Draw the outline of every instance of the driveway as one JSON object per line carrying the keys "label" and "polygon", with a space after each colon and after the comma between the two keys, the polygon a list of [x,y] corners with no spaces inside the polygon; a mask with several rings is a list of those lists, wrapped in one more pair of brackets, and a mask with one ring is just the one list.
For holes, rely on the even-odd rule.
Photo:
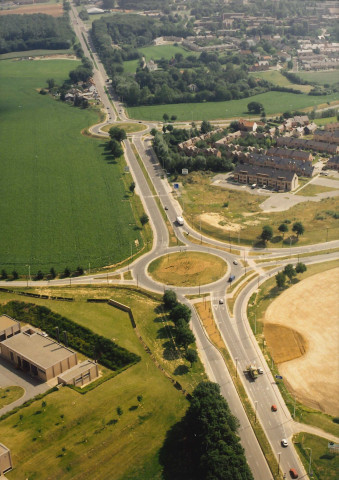
{"label": "driveway", "polygon": [[37,395],[46,391],[51,387],[46,383],[42,383],[36,380],[29,377],[29,376],[18,370],[9,363],[4,360],[0,358],[0,387],[16,386],[20,386],[25,390],[25,394],[21,398],[14,402],[0,409],[0,416],[6,413],[16,407],[22,404],[26,401],[32,398]]}

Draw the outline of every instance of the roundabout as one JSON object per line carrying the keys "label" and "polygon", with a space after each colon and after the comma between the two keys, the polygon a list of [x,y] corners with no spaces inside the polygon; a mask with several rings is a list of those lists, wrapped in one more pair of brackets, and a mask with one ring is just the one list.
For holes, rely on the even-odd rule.
{"label": "roundabout", "polygon": [[191,287],[213,283],[222,278],[227,273],[227,263],[221,258],[215,255],[201,252],[181,252],[173,253],[162,256],[152,261],[148,268],[148,272],[153,279],[164,284],[182,287]]}

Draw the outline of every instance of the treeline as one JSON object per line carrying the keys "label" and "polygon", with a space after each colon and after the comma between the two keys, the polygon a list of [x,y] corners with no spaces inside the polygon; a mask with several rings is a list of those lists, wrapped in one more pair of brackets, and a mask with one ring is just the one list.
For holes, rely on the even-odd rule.
{"label": "treeline", "polygon": [[164,467],[164,480],[175,480],[253,480],[253,476],[247,463],[244,451],[237,433],[239,426],[238,419],[232,414],[226,401],[220,393],[220,386],[212,382],[201,382],[193,392],[189,407],[183,419],[168,432],[165,442],[160,452],[160,461]]}
{"label": "treeline", "polygon": [[26,322],[44,331],[51,337],[57,339],[56,328],[57,326],[60,332],[65,331],[67,332],[69,346],[81,353],[97,361],[104,366],[112,370],[117,370],[140,361],[140,357],[106,338],[96,334],[92,331],[52,311],[46,307],[28,303],[15,301],[11,301],[4,305],[0,305],[0,311],[22,322]]}
{"label": "treeline", "polygon": [[[221,151],[221,158],[214,155],[205,155],[201,153],[194,156],[187,156],[183,151],[179,151],[178,144],[198,135],[202,132],[194,128],[190,130],[182,129],[172,129],[167,133],[154,132],[153,147],[160,163],[164,169],[172,173],[181,173],[182,168],[186,168],[190,171],[206,171],[223,172],[233,170],[234,166],[232,162],[232,157],[231,152]],[[200,143],[196,144],[200,147]],[[202,145],[202,153],[204,146]],[[213,137],[210,139],[213,141]]]}
{"label": "treeline", "polygon": [[15,51],[21,51],[39,49],[69,49],[74,42],[74,34],[70,26],[67,15],[57,18],[44,14],[34,14],[30,15],[12,15],[0,16],[0,54]]}
{"label": "treeline", "polygon": [[145,10],[160,9],[165,7],[168,3],[166,0],[119,0],[118,3],[120,8],[125,9]]}

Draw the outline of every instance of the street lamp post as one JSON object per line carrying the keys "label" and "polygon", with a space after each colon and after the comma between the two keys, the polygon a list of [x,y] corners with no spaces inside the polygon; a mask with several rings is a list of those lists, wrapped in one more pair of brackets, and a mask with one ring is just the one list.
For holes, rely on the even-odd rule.
{"label": "street lamp post", "polygon": [[236,378],[237,376],[237,370],[238,358],[235,358],[236,362]]}
{"label": "street lamp post", "polygon": [[30,265],[27,264],[26,266],[28,267],[28,273],[27,284],[27,288],[28,286],[28,281],[31,281],[30,269]]}
{"label": "street lamp post", "polygon": [[253,402],[255,403],[255,424],[257,420],[257,407],[258,401]]}
{"label": "street lamp post", "polygon": [[309,447],[304,447],[305,449],[310,450],[309,465],[309,470],[308,472],[310,475],[311,471],[311,465],[312,453],[312,449]]}
{"label": "street lamp post", "polygon": [[294,404],[293,417],[294,421],[295,420],[295,416],[296,404],[296,396],[294,396]]}
{"label": "street lamp post", "polygon": [[280,460],[281,452],[278,452],[278,475],[280,471]]}

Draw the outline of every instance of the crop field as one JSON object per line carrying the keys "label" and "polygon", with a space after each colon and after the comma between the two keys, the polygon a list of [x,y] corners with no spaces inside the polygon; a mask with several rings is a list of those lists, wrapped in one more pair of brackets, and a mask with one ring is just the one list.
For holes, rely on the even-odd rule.
{"label": "crop field", "polygon": [[275,85],[285,87],[292,88],[296,90],[299,90],[307,94],[313,87],[309,85],[304,85],[294,84],[278,71],[276,70],[266,70],[268,71],[256,72],[251,75],[255,78],[260,78],[269,81]]}
{"label": "crop field", "polygon": [[[141,54],[145,57],[147,61],[152,60],[159,60],[162,58],[167,59],[171,59],[177,53],[181,53],[183,56],[194,55],[197,53],[187,50],[180,46],[170,45],[155,45],[153,46],[145,47],[138,49]],[[130,73],[135,73],[137,67],[139,63],[139,60],[130,60],[124,62],[124,71]]]}
{"label": "crop field", "polygon": [[40,13],[50,15],[56,17],[63,16],[63,7],[61,3],[46,3],[44,4],[37,4],[25,5],[10,9],[6,10],[0,10],[0,15],[19,14],[35,14]]}
{"label": "crop field", "polygon": [[[55,302],[48,300],[31,299],[36,303],[43,305],[101,334],[141,356],[140,362],[83,395],[66,387],[48,395],[42,400],[36,401],[0,422],[0,437],[6,440],[6,446],[10,448],[15,469],[6,476],[10,480],[22,479],[37,480],[46,477],[46,470],[50,480],[66,479],[83,480],[90,478],[98,478],[98,467],[102,478],[116,480],[137,478],[141,480],[156,479],[160,480],[162,468],[158,454],[169,428],[182,418],[188,404],[183,394],[176,389],[156,365],[139,340],[127,314],[105,304],[87,304],[86,298],[112,298],[132,307],[139,334],[168,373],[190,391],[205,377],[200,360],[191,368],[180,369],[174,374],[175,366],[184,365],[181,358],[171,361],[165,360],[163,348],[157,350],[157,345],[168,342],[159,313],[160,301],[132,290],[117,288],[83,288],[79,289],[67,288],[50,289],[54,294],[75,297],[75,302]],[[0,293],[0,303],[13,299],[22,301],[23,297],[13,294]],[[117,411],[119,406],[121,410],[120,416]]]}
{"label": "crop field", "polygon": [[304,80],[311,82],[314,82],[322,85],[327,84],[333,85],[332,84],[338,83],[339,75],[339,70],[330,70],[328,71],[300,71],[296,74]]}
{"label": "crop field", "polygon": [[265,93],[238,100],[217,102],[172,104],[149,106],[145,106],[131,107],[127,109],[128,113],[131,118],[158,121],[162,121],[164,113],[177,116],[177,121],[190,121],[210,120],[240,118],[244,116],[248,118],[247,105],[252,101],[256,101],[263,104],[267,115],[275,115],[280,114],[288,110],[296,110],[309,108],[320,105],[328,106],[327,102],[334,102],[339,103],[339,94],[337,93],[331,95],[321,96],[311,96],[304,94],[297,94],[281,92],[267,92]]}
{"label": "crop field", "polygon": [[45,87],[47,78],[54,78],[57,83],[61,83],[78,63],[67,60],[39,61],[35,62],[6,60],[1,62],[0,87],[2,92],[0,126],[2,134],[2,174],[0,180],[2,199],[0,218],[2,229],[0,244],[0,267],[10,272],[15,269],[20,273],[26,273],[30,264],[32,275],[39,269],[46,273],[46,269],[53,267],[59,272],[66,268],[86,267],[90,262],[92,268],[119,262],[130,255],[130,245],[135,242],[142,246],[142,240],[123,181],[124,160],[114,161],[106,152],[104,142],[81,135],[82,130],[97,122],[98,116],[94,111],[78,109],[53,99],[49,96],[37,94],[39,87]]}
{"label": "crop field", "polygon": [[[336,358],[336,354],[339,338],[338,312],[339,306],[337,287],[339,276],[339,268],[312,276],[285,290],[268,308],[265,315],[265,324],[264,331],[268,346],[272,352],[275,362],[279,364],[279,370],[290,387],[291,392],[304,404],[335,416],[339,415],[339,410],[336,400],[339,394],[339,368]],[[274,328],[267,331],[265,326],[273,324]],[[283,327],[279,336],[279,327]],[[308,299],[306,304],[304,298]],[[289,334],[284,333],[289,330]],[[312,375],[307,374],[311,371]]]}

